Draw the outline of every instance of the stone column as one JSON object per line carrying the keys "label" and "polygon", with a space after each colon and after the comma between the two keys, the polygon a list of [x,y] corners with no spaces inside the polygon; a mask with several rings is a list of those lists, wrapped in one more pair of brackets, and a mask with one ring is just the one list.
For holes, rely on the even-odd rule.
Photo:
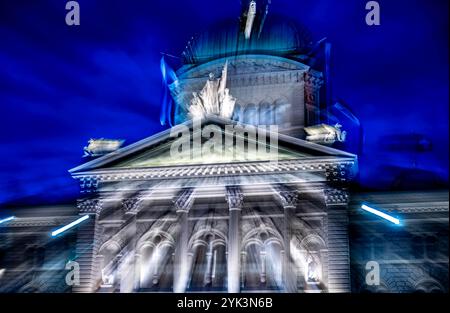
{"label": "stone column", "polygon": [[337,189],[325,189],[324,194],[325,200],[327,207],[328,259],[328,292],[341,293],[351,292],[350,269],[349,241],[348,234],[348,219],[347,206],[349,197],[345,191]]}
{"label": "stone column", "polygon": [[194,202],[193,191],[192,187],[187,189],[183,189],[179,195],[174,200],[175,209],[178,217],[179,233],[175,251],[174,278],[174,292],[179,293],[185,292],[189,278],[188,249],[189,231],[188,214]]}
{"label": "stone column", "polygon": [[240,262],[241,240],[241,212],[243,201],[243,195],[238,187],[227,187],[226,194],[226,198],[229,208],[229,223],[228,228],[229,232],[228,237],[228,251],[227,266],[228,288],[228,292],[232,293],[236,293],[240,291]]}
{"label": "stone column", "polygon": [[206,269],[204,275],[204,285],[206,285],[212,282],[213,266],[213,254],[212,245],[210,244],[209,243],[208,250],[206,253]]}
{"label": "stone column", "polygon": [[217,271],[217,248],[213,250],[212,270],[211,279],[211,283],[213,287],[215,282]]}
{"label": "stone column", "polygon": [[101,212],[102,204],[100,199],[86,199],[78,201],[79,214],[84,215],[88,214],[91,217],[86,221],[78,226],[77,234],[76,251],[77,258],[75,260],[80,265],[80,284],[76,286],[73,286],[72,291],[75,293],[86,293],[95,292],[99,286],[101,278],[97,256],[101,237],[100,227],[98,224],[98,218]]}
{"label": "stone column", "polygon": [[141,255],[135,252],[134,261],[134,286],[133,288],[135,292],[139,291],[141,282],[140,283],[141,265]]}
{"label": "stone column", "polygon": [[295,269],[294,262],[291,255],[290,249],[290,245],[291,239],[293,235],[292,226],[292,222],[295,217],[295,212],[298,201],[298,193],[294,191],[279,189],[277,193],[279,199],[283,207],[284,213],[283,232],[284,246],[283,269],[283,278],[285,286],[285,292],[292,293],[297,293],[297,273]]}
{"label": "stone column", "polygon": [[122,204],[125,212],[125,219],[129,230],[133,235],[129,244],[132,252],[132,260],[129,265],[134,268],[127,274],[132,275],[131,280],[132,284],[123,291],[126,292],[138,291],[140,287],[140,256],[138,255],[138,251],[136,251],[136,245],[138,240],[137,235],[137,214],[139,211],[140,205],[142,202],[142,198],[138,197],[125,198],[127,199],[122,200]]}
{"label": "stone column", "polygon": [[116,272],[116,276],[114,282],[114,292],[119,290],[119,293],[125,293],[125,289],[126,281],[125,283],[126,277],[126,268],[127,263],[125,259],[126,254],[125,256],[122,252],[118,254],[117,258],[117,262],[115,266]]}
{"label": "stone column", "polygon": [[261,268],[260,267],[261,272],[260,277],[260,282],[263,284],[265,284],[267,280],[266,265],[266,251],[264,250],[260,252]]}
{"label": "stone column", "polygon": [[[187,260],[188,268],[188,273],[192,273],[193,272],[194,264],[194,259],[195,253],[192,251],[188,251],[187,256],[188,262]],[[189,275],[187,281],[187,287],[189,287],[191,282],[192,276],[193,275]]]}
{"label": "stone column", "polygon": [[244,251],[242,251],[241,254],[241,283],[240,281],[241,288],[244,288],[245,286],[245,279],[246,271],[247,253]]}

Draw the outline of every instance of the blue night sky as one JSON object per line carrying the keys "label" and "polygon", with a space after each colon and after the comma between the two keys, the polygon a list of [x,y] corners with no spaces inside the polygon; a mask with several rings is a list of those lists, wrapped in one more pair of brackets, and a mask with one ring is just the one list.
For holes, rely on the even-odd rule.
{"label": "blue night sky", "polygon": [[[188,39],[219,20],[240,16],[239,0],[181,0],[159,1],[80,0],[81,27],[68,27],[65,23],[65,0],[1,0],[0,5],[0,83],[1,124],[0,204],[13,203],[36,204],[72,200],[78,193],[78,187],[67,171],[82,162],[82,148],[90,138],[122,138],[129,144],[164,129],[159,122],[162,93],[160,66],[161,52],[180,55]],[[345,102],[359,118],[363,126],[364,143],[360,161],[360,178],[363,188],[376,189],[448,187],[448,89],[449,85],[448,58],[448,0],[381,0],[381,27],[370,27],[365,24],[365,1],[359,0],[272,0],[271,14],[281,14],[303,23],[311,30],[315,41],[327,36],[332,45],[333,63],[333,97]],[[407,142],[416,135],[427,148],[421,150]]]}

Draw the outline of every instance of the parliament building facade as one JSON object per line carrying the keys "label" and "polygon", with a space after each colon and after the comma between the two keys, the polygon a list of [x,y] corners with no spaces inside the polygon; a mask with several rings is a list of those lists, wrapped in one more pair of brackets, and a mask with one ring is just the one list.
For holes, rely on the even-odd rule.
{"label": "parliament building facade", "polygon": [[[239,35],[239,28],[228,25],[220,27],[220,31],[201,34],[188,43],[183,66],[176,71],[177,81],[168,86],[175,103],[174,121],[175,127],[105,155],[93,159],[71,170],[70,174],[80,185],[81,194],[75,205],[17,209],[16,219],[0,226],[0,269],[5,269],[0,279],[0,292],[331,292],[448,292],[448,191],[417,192],[353,193],[352,188],[357,180],[358,159],[355,154],[305,140],[305,128],[323,122],[327,104],[326,77],[318,61],[308,57],[310,42],[306,31],[288,22],[274,18],[265,25],[266,29],[258,39],[247,40]],[[278,160],[248,155],[246,150],[236,150],[232,157],[216,158],[212,161],[194,157],[187,160],[170,158],[170,149],[175,139],[170,133],[182,128],[194,133],[213,125],[225,139],[227,125],[277,125]],[[224,119],[215,115],[204,115],[201,130],[197,129],[189,115],[189,105],[194,93],[199,93],[212,74],[219,76],[227,63],[227,88],[236,101],[231,119]],[[402,225],[395,225],[361,210],[361,203],[370,203],[402,219]],[[48,232],[87,214],[89,218],[60,237],[49,239]],[[76,262],[79,266],[79,283],[66,285],[67,262]],[[367,283],[367,264],[372,260],[380,266],[380,283]],[[270,150],[272,143],[268,138],[262,138]]]}

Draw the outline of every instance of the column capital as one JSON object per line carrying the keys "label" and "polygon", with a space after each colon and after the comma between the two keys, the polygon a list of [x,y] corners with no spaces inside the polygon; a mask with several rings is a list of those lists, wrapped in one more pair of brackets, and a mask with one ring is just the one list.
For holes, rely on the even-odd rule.
{"label": "column capital", "polygon": [[188,213],[192,206],[194,202],[194,188],[184,188],[186,189],[182,189],[180,193],[175,197],[174,196],[173,202],[177,213],[183,212],[184,213]]}
{"label": "column capital", "polygon": [[229,210],[241,210],[243,205],[243,195],[239,187],[233,186],[229,187],[226,187],[226,194],[225,198],[229,206]]}
{"label": "column capital", "polygon": [[127,198],[122,200],[122,204],[125,211],[125,213],[133,214],[137,214],[141,203],[144,200],[138,197],[130,197],[132,198]]}
{"label": "column capital", "polygon": [[77,206],[79,210],[80,213],[89,214],[94,214],[98,215],[101,213],[102,207],[102,200],[97,198],[92,198],[94,199],[82,199],[77,201]]}
{"label": "column capital", "polygon": [[296,208],[299,199],[299,195],[297,191],[295,190],[291,190],[283,186],[276,186],[275,189],[277,197],[284,209],[291,208]]}
{"label": "column capital", "polygon": [[349,201],[349,194],[346,190],[340,189],[331,188],[327,188],[323,190],[324,196],[325,201],[326,205],[347,205]]}

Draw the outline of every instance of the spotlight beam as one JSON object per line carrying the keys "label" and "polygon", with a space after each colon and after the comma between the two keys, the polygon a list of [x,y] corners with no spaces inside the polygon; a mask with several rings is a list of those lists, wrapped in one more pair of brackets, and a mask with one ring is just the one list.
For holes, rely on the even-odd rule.
{"label": "spotlight beam", "polygon": [[0,224],[5,223],[14,219],[16,218],[13,216],[10,217],[8,217],[0,220]]}
{"label": "spotlight beam", "polygon": [[362,207],[361,208],[366,211],[376,215],[385,219],[397,225],[401,224],[400,223],[400,220],[389,215],[385,213],[370,207],[364,204],[360,206]]}
{"label": "spotlight beam", "polygon": [[51,236],[54,237],[62,233],[75,226],[79,224],[85,220],[89,218],[89,215],[84,215],[84,216],[67,225],[60,228],[56,230],[51,233]]}

